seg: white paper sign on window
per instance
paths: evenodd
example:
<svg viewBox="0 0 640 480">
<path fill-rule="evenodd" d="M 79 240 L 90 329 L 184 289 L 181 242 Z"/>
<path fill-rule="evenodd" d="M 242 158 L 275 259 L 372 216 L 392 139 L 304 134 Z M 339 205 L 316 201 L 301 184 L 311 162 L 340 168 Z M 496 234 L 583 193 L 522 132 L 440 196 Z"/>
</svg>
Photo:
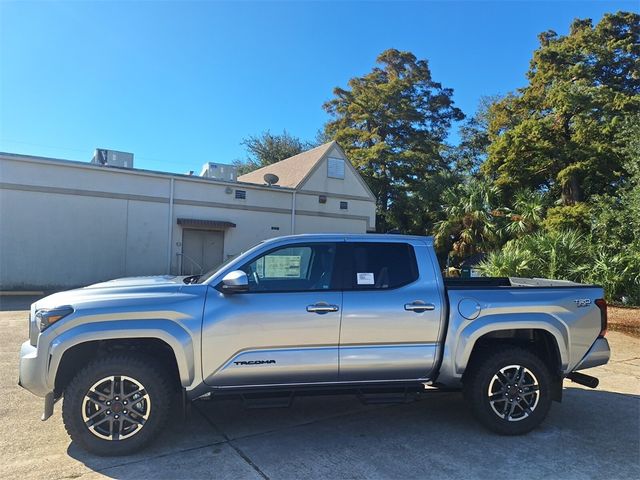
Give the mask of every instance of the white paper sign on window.
<svg viewBox="0 0 640 480">
<path fill-rule="evenodd" d="M 275 278 L 300 277 L 301 256 L 281 255 L 270 255 L 265 257 L 264 274 L 264 278 Z"/>
<path fill-rule="evenodd" d="M 372 273 L 368 273 L 361 272 L 357 273 L 357 284 L 360 285 L 374 285 L 375 283 L 374 278 L 374 274 Z"/>
<path fill-rule="evenodd" d="M 331 178 L 344 179 L 345 175 L 345 164 L 343 159 L 333 158 L 328 158 L 327 165 L 328 163 L 328 171 L 327 175 Z"/>
</svg>

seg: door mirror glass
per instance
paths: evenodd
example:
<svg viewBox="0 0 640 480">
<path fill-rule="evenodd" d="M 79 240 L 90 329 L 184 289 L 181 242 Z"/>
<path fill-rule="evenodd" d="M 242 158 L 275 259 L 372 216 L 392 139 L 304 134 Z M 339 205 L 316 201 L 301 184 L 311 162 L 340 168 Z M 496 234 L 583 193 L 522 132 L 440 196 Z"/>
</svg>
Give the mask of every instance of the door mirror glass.
<svg viewBox="0 0 640 480">
<path fill-rule="evenodd" d="M 236 270 L 229 273 L 223 278 L 221 286 L 221 290 L 225 293 L 234 293 L 246 291 L 248 290 L 248 279 L 247 275 L 244 271 Z"/>
</svg>

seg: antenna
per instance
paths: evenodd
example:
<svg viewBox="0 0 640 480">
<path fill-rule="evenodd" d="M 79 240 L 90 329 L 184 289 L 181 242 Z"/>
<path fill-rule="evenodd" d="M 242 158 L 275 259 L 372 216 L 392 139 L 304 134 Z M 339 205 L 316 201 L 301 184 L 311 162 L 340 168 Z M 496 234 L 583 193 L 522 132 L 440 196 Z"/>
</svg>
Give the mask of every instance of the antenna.
<svg viewBox="0 0 640 480">
<path fill-rule="evenodd" d="M 266 183 L 270 186 L 275 185 L 279 181 L 279 177 L 276 174 L 266 173 L 263 178 Z"/>
</svg>

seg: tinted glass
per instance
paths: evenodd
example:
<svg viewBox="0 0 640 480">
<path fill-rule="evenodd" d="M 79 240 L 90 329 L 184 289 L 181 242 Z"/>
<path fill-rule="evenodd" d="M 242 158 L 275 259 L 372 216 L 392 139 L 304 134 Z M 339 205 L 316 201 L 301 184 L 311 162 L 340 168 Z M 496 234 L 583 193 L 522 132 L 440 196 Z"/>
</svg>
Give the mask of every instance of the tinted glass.
<svg viewBox="0 0 640 480">
<path fill-rule="evenodd" d="M 322 244 L 289 246 L 273 250 L 259 257 L 244 265 L 241 269 L 248 274 L 250 292 L 282 292 L 327 290 L 333 288 L 332 283 L 334 260 L 336 252 L 335 244 L 324 243 Z"/>
<path fill-rule="evenodd" d="M 413 247 L 407 244 L 399 243 L 353 243 L 351 247 L 351 264 L 345 281 L 347 289 L 361 290 L 366 289 L 391 289 L 408 284 L 418 279 L 418 270 Z"/>
</svg>

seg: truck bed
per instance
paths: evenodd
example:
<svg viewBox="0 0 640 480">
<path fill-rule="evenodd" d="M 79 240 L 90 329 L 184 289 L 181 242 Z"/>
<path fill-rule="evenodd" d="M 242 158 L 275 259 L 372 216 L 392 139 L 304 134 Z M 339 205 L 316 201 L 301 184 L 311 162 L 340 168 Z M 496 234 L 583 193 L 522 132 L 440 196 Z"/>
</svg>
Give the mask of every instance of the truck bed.
<svg viewBox="0 0 640 480">
<path fill-rule="evenodd" d="M 446 289 L 454 289 L 458 290 L 465 289 L 474 289 L 497 288 L 502 287 L 511 288 L 515 287 L 522 288 L 560 288 L 564 287 L 569 288 L 591 288 L 595 285 L 582 284 L 566 280 L 558 280 L 539 278 L 501 277 L 481 277 L 467 278 L 453 277 L 451 278 L 444 278 L 444 284 Z"/>
</svg>

